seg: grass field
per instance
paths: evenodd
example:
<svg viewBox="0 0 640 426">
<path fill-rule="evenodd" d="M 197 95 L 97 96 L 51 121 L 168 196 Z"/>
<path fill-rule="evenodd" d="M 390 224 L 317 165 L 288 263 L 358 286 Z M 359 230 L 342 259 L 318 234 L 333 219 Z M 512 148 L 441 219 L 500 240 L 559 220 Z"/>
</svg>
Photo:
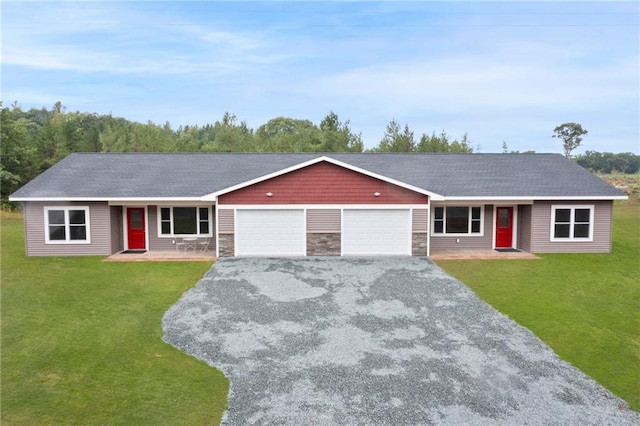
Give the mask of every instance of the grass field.
<svg viewBox="0 0 640 426">
<path fill-rule="evenodd" d="M 21 216 L 2 213 L 2 253 L 1 419 L 2 425 L 31 424 L 218 424 L 226 403 L 228 383 L 221 373 L 162 342 L 161 318 L 164 312 L 203 275 L 210 265 L 199 262 L 108 263 L 94 257 L 72 258 L 25 258 Z M 532 331 L 548 344 L 564 359 L 572 363 L 628 402 L 633 409 L 640 410 L 640 290 L 640 203 L 636 200 L 617 203 L 614 212 L 615 228 L 613 254 L 542 255 L 540 260 L 478 261 L 443 261 L 438 263 L 471 287 L 486 301 Z"/>
<path fill-rule="evenodd" d="M 1 375 L 1 421 L 2 425 L 92 424 L 127 425 L 170 424 L 201 425 L 218 423 L 226 404 L 228 381 L 220 372 L 162 342 L 161 319 L 165 311 L 208 270 L 211 264 L 204 262 L 132 263 L 106 262 L 94 257 L 70 258 L 25 258 L 21 216 L 2 213 Z"/>
<path fill-rule="evenodd" d="M 614 209 L 614 227 L 613 250 L 612 254 L 543 254 L 539 260 L 473 261 L 438 261 L 439 265 L 469 286 L 484 300 L 520 324 L 531 330 L 558 353 L 560 357 L 576 366 L 613 392 L 627 401 L 632 409 L 640 412 L 640 201 L 634 200 L 616 202 Z"/>
</svg>

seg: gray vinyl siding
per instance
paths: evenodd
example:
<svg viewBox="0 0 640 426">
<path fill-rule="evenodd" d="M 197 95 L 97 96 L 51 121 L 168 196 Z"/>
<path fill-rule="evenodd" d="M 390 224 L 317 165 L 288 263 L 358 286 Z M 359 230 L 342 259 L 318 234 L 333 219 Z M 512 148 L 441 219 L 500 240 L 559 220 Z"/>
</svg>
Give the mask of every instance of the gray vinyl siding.
<svg viewBox="0 0 640 426">
<path fill-rule="evenodd" d="M 484 205 L 484 236 L 454 236 L 430 235 L 430 246 L 431 250 L 446 249 L 487 249 L 489 250 L 493 248 L 493 205 Z M 457 239 L 459 239 L 460 243 L 456 243 Z"/>
<path fill-rule="evenodd" d="M 117 253 L 124 250 L 122 212 L 122 207 L 118 206 L 111 206 L 110 209 L 111 233 L 111 254 Z"/>
<path fill-rule="evenodd" d="M 149 240 L 149 246 L 148 250 L 153 251 L 162 251 L 175 250 L 176 248 L 175 244 L 173 244 L 174 238 L 172 237 L 159 237 L 158 228 L 158 214 L 159 210 L 157 206 L 150 205 L 148 208 L 148 223 L 147 228 Z M 216 212 L 212 205 L 212 223 L 210 224 L 212 237 L 211 237 L 209 249 L 213 251 L 215 250 L 215 216 Z"/>
<path fill-rule="evenodd" d="M 532 210 L 531 205 L 518 205 L 518 220 L 517 224 L 518 228 L 517 247 L 518 249 L 529 252 L 531 251 L 531 212 Z"/>
<path fill-rule="evenodd" d="M 106 202 L 24 202 L 25 239 L 26 251 L 27 256 L 74 256 L 97 255 L 112 255 L 110 208 Z M 45 244 L 45 225 L 44 206 L 75 206 L 81 207 L 86 206 L 90 207 L 89 215 L 91 244 Z"/>
<path fill-rule="evenodd" d="M 234 234 L 234 209 L 218 209 L 217 212 L 218 216 L 219 228 L 219 234 Z"/>
<path fill-rule="evenodd" d="M 175 250 L 175 244 L 173 244 L 173 238 L 158 237 L 158 210 L 157 206 L 148 206 L 148 221 L 147 228 L 149 243 L 148 251 L 160 251 Z"/>
<path fill-rule="evenodd" d="M 428 209 L 413 209 L 412 220 L 412 233 L 426 233 L 428 228 Z"/>
<path fill-rule="evenodd" d="M 307 233 L 337 233 L 341 232 L 341 209 L 307 209 Z"/>
<path fill-rule="evenodd" d="M 577 253 L 583 252 L 600 253 L 607 253 L 611 251 L 611 237 L 612 213 L 613 201 L 541 201 L 533 203 L 532 214 L 531 251 L 541 253 L 566 253 L 570 252 Z M 563 242 L 552 242 L 550 233 L 551 225 L 551 209 L 553 205 L 594 205 L 593 242 L 587 242 L 571 241 Z"/>
</svg>

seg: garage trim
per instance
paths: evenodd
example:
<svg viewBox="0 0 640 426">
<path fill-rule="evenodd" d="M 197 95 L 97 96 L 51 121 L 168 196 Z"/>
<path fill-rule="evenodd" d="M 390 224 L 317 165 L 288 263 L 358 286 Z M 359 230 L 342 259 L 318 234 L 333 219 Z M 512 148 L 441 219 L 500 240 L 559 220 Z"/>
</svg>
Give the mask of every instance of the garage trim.
<svg viewBox="0 0 640 426">
<path fill-rule="evenodd" d="M 263 210 L 275 209 L 276 210 L 284 210 L 291 209 L 296 210 L 305 209 L 364 209 L 368 210 L 379 209 L 428 209 L 428 204 L 378 204 L 374 205 L 366 204 L 281 204 L 277 205 L 245 204 L 220 204 L 216 206 L 220 209 Z"/>
<path fill-rule="evenodd" d="M 342 209 L 342 235 L 341 256 L 376 255 L 405 255 L 410 256 L 412 251 L 412 208 L 398 208 L 390 206 L 385 209 L 369 209 L 365 208 L 349 209 Z M 406 220 L 404 224 L 398 223 L 394 225 L 403 228 L 403 234 L 393 233 L 404 240 L 405 246 L 400 252 L 363 253 L 345 253 L 345 247 L 347 244 L 347 236 L 351 236 L 352 227 L 345 225 L 346 216 L 348 215 L 348 212 L 371 212 L 376 210 L 389 212 L 391 211 L 406 215 Z M 370 229 L 371 233 L 375 233 L 375 229 Z M 387 244 L 390 247 L 394 244 Z M 384 240 L 389 241 L 389 239 Z"/>
<path fill-rule="evenodd" d="M 302 208 L 272 209 L 261 209 L 257 208 L 247 209 L 242 208 L 234 210 L 235 233 L 234 234 L 234 256 L 306 256 L 306 242 L 307 236 L 306 209 Z M 275 223 L 277 227 L 274 234 L 286 234 L 285 229 L 292 231 L 301 231 L 301 236 L 296 233 L 290 235 L 296 237 L 288 247 L 292 251 L 288 252 L 278 252 L 277 248 L 272 251 L 260 252 L 260 246 L 252 246 L 248 244 L 250 248 L 257 247 L 259 248 L 252 253 L 238 253 L 241 249 L 245 249 L 244 245 L 246 241 L 254 241 L 259 234 L 252 232 L 247 235 L 243 235 L 243 227 L 246 223 L 240 224 L 239 217 L 243 212 L 256 212 L 260 211 L 264 212 L 265 210 L 273 212 L 300 212 L 301 223 L 298 222 L 292 223 L 291 218 L 285 218 L 285 222 Z M 298 225 L 302 225 L 300 229 L 295 229 Z M 275 244 L 270 247 L 276 247 L 279 245 Z M 269 223 L 265 218 L 264 223 Z M 287 223 L 292 226 L 286 226 Z M 260 223 L 256 226 L 260 227 Z"/>
<path fill-rule="evenodd" d="M 216 206 L 217 209 L 229 209 L 233 210 L 233 217 L 234 225 L 237 226 L 237 210 L 302 210 L 303 214 L 305 242 L 306 243 L 308 231 L 307 226 L 307 210 L 312 209 L 335 209 L 340 210 L 341 219 L 341 240 L 344 233 L 344 210 L 409 210 L 409 221 L 408 225 L 409 235 L 409 240 L 408 255 L 412 254 L 412 240 L 414 232 L 412 227 L 413 209 L 427 210 L 427 216 L 430 221 L 430 204 L 401 204 L 379 205 L 349 204 L 302 204 L 298 205 L 294 204 L 278 205 L 245 205 L 225 204 Z M 216 248 L 216 255 L 219 256 L 220 240 L 219 225 L 215 227 Z M 430 238 L 427 238 L 427 257 L 430 253 Z M 237 227 L 234 231 L 234 241 L 236 239 Z M 303 254 L 306 256 L 306 246 Z M 219 220 L 218 214 L 215 220 Z M 236 249 L 234 246 L 234 256 Z M 341 256 L 343 254 L 341 247 Z"/>
</svg>

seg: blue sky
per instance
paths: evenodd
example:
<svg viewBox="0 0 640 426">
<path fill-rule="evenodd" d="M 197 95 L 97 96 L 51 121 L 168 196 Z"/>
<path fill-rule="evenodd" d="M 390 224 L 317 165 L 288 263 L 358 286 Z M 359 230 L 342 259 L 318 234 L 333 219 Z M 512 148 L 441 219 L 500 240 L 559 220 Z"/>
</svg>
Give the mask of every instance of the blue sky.
<svg viewBox="0 0 640 426">
<path fill-rule="evenodd" d="M 48 106 L 60 100 L 69 110 L 110 114 L 141 122 L 169 123 L 173 126 L 213 123 L 227 110 L 255 129 L 273 117 L 286 116 L 319 122 L 331 110 L 361 133 L 366 147 L 378 145 L 387 123 L 392 119 L 409 126 L 418 139 L 421 134 L 444 131 L 457 138 L 467 132 L 473 146 L 483 152 L 500 152 L 504 140 L 513 151 L 561 152 L 561 142 L 551 138 L 555 125 L 571 121 L 581 123 L 589 132 L 578 151 L 640 152 L 639 2 L 289 2 L 151 2 L 2 2 L 2 99 L 4 106 L 16 101 L 24 108 Z"/>
</svg>

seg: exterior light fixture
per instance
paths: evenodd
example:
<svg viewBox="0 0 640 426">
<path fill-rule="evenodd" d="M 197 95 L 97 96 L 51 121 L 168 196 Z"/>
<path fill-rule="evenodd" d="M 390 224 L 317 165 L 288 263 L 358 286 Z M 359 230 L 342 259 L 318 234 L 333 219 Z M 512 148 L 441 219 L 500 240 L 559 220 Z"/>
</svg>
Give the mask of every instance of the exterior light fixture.
<svg viewBox="0 0 640 426">
<path fill-rule="evenodd" d="M 267 192 L 266 195 L 268 197 L 272 197 L 273 195 L 273 193 L 271 192 Z"/>
<path fill-rule="evenodd" d="M 382 194 L 380 192 L 376 192 L 373 194 L 375 197 L 378 197 Z"/>
</svg>

